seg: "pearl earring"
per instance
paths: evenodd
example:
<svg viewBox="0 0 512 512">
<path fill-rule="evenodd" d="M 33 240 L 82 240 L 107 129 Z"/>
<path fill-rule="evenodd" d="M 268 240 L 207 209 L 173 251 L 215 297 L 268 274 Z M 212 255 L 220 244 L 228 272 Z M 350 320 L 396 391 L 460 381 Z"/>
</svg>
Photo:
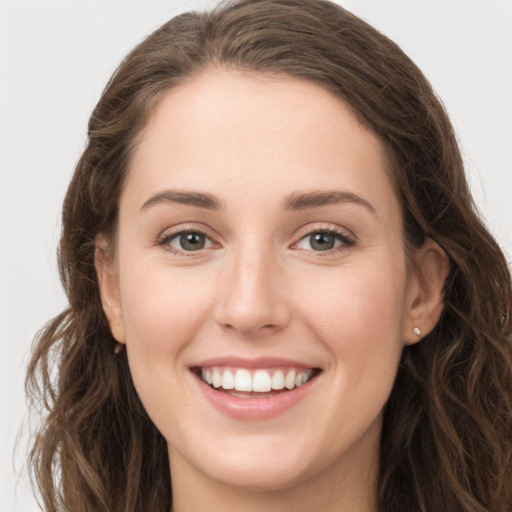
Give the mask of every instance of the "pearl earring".
<svg viewBox="0 0 512 512">
<path fill-rule="evenodd" d="M 412 330 L 413 333 L 419 337 L 421 336 L 421 331 L 418 327 L 414 327 Z"/>
<path fill-rule="evenodd" d="M 114 348 L 114 353 L 115 355 L 119 355 L 124 349 L 124 344 L 118 343 L 117 342 Z"/>
</svg>

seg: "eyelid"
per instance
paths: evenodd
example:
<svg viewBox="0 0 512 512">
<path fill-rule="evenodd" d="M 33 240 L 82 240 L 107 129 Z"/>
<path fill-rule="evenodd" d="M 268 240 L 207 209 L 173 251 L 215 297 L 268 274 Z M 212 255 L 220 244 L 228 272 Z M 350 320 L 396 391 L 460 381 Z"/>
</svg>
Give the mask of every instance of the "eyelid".
<svg viewBox="0 0 512 512">
<path fill-rule="evenodd" d="M 295 241 L 289 246 L 293 249 L 302 250 L 314 253 L 319 256 L 327 256 L 337 252 L 346 250 L 356 244 L 356 236 L 348 230 L 339 226 L 330 224 L 320 223 L 315 225 L 309 224 L 300 228 L 295 236 Z M 307 237 L 317 233 L 323 233 L 335 234 L 343 242 L 340 246 L 324 251 L 318 251 L 295 248 L 296 245 Z"/>
<path fill-rule="evenodd" d="M 166 228 L 160 232 L 155 241 L 155 245 L 162 247 L 163 249 L 172 254 L 182 256 L 197 256 L 213 248 L 217 248 L 221 246 L 210 233 L 211 230 L 207 229 L 204 225 L 192 223 L 186 223 Z M 178 236 L 187 233 L 197 233 L 202 235 L 209 240 L 211 246 L 194 251 L 186 251 L 174 248 L 169 245 L 170 241 Z"/>
<path fill-rule="evenodd" d="M 311 252 L 318 256 L 326 256 L 346 250 L 356 244 L 356 238 L 353 233 L 346 229 L 336 225 L 324 223 L 313 224 L 309 223 L 299 228 L 294 237 L 294 242 L 289 246 L 291 249 L 302 250 L 306 252 Z M 155 245 L 160 246 L 172 254 L 188 256 L 198 256 L 208 250 L 222 246 L 210 232 L 212 231 L 202 224 L 190 223 L 186 223 L 166 228 L 160 232 L 155 241 Z M 337 236 L 342 242 L 339 246 L 323 251 L 317 251 L 297 248 L 296 245 L 306 237 L 321 232 L 333 234 Z M 179 235 L 185 233 L 198 233 L 204 236 L 211 242 L 211 246 L 194 251 L 182 251 L 178 249 L 170 249 L 168 245 L 169 241 Z"/>
</svg>

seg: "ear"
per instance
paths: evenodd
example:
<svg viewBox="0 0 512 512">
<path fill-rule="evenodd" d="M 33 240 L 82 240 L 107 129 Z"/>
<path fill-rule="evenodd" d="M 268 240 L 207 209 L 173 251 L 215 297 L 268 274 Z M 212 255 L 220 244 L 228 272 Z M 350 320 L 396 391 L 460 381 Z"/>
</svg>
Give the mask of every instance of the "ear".
<svg viewBox="0 0 512 512">
<path fill-rule="evenodd" d="M 409 345 L 419 341 L 433 330 L 440 318 L 444 307 L 444 297 L 443 290 L 446 279 L 449 273 L 449 260 L 444 250 L 433 240 L 427 239 L 424 244 L 417 252 L 414 259 L 414 268 L 410 271 L 406 314 L 404 322 L 404 344 Z"/>
<path fill-rule="evenodd" d="M 107 318 L 113 337 L 120 343 L 125 343 L 125 338 L 124 325 L 119 294 L 117 274 L 114 263 L 109 244 L 105 237 L 101 236 L 96 238 L 95 249 L 95 266 L 103 310 Z"/>
</svg>

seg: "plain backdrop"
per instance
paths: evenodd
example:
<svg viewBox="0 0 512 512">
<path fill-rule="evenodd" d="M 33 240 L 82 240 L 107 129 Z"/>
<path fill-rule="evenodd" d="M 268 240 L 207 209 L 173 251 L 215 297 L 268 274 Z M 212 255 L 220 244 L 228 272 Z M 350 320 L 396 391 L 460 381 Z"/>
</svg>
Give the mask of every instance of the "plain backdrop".
<svg viewBox="0 0 512 512">
<path fill-rule="evenodd" d="M 60 228 L 60 209 L 69 178 L 84 146 L 88 117 L 110 75 L 125 54 L 147 34 L 179 11 L 212 7 L 213 0 L 0 0 L 0 440 L 0 512 L 32 512 L 38 509 L 31 495 L 23 467 L 27 439 L 21 435 L 16 456 L 12 454 L 17 434 L 26 415 L 23 380 L 32 338 L 38 329 L 66 305 L 56 271 L 56 249 Z M 512 254 L 511 148 L 512 140 L 512 0 L 346 0 L 342 5 L 364 18 L 401 45 L 426 74 L 445 104 L 454 124 L 462 146 L 474 195 L 485 219 L 508 254 Z"/>
</svg>

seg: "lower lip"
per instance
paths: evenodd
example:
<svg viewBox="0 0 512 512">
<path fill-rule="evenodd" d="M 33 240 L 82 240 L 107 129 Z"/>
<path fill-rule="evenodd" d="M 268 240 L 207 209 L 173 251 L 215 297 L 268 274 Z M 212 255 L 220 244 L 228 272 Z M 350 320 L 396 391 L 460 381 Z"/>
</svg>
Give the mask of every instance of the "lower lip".
<svg viewBox="0 0 512 512">
<path fill-rule="evenodd" d="M 304 398 L 316 381 L 316 377 L 299 387 L 276 395 L 264 398 L 245 398 L 233 396 L 225 392 L 221 392 L 217 391 L 202 381 L 199 377 L 195 376 L 197 382 L 201 391 L 207 400 L 220 412 L 228 416 L 239 419 L 251 419 L 258 420 L 271 418 L 277 416 L 295 405 Z"/>
</svg>

